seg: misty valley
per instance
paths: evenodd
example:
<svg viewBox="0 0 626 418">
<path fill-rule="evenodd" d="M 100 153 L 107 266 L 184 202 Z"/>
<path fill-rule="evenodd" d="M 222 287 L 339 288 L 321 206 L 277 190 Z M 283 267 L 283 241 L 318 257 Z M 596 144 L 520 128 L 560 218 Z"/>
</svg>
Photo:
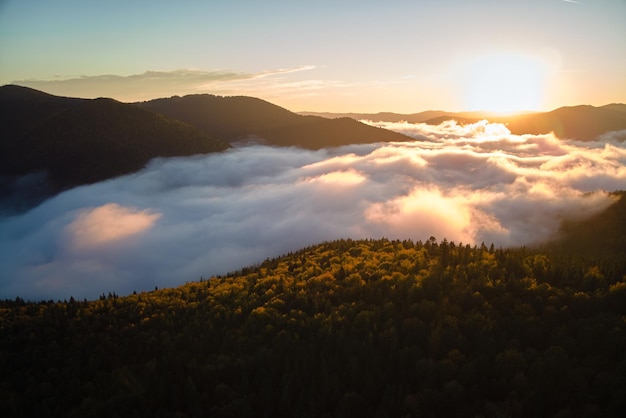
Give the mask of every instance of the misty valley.
<svg viewBox="0 0 626 418">
<path fill-rule="evenodd" d="M 4 416 L 313 416 L 512 416 L 622 416 L 626 402 L 626 105 L 582 106 L 508 117 L 438 112 L 408 115 L 378 114 L 297 114 L 256 98 L 195 95 L 133 103 L 60 97 L 17 86 L 0 86 L 0 404 Z"/>
</svg>

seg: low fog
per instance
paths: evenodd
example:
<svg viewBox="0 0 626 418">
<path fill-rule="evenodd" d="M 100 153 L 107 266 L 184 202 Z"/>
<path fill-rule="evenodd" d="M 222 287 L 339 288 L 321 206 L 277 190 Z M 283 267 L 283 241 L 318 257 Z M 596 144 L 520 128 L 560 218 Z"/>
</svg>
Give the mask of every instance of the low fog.
<svg viewBox="0 0 626 418">
<path fill-rule="evenodd" d="M 613 201 L 606 192 L 626 188 L 626 144 L 609 139 L 588 143 L 560 141 L 552 135 L 513 136 L 504 126 L 482 122 L 462 127 L 450 121 L 439 126 L 385 123 L 376 125 L 414 136 L 415 142 L 357 145 L 316 151 L 258 146 L 237 147 L 222 154 L 154 160 L 141 172 L 89 186 L 76 188 L 59 195 L 24 214 L 0 219 L 0 298 L 51 299 L 94 298 L 112 291 L 120 295 L 176 285 L 228 272 L 320 242 L 340 238 L 377 238 L 427 240 L 430 236 L 468 244 L 493 243 L 501 247 L 538 243 L 554 236 L 562 219 L 588 216 L 607 207 Z"/>
</svg>

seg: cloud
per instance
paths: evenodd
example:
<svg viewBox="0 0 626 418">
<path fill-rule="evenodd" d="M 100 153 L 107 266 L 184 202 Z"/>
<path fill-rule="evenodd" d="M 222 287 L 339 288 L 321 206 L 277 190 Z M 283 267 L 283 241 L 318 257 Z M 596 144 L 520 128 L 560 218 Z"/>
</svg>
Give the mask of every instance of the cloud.
<svg viewBox="0 0 626 418">
<path fill-rule="evenodd" d="M 114 203 L 109 203 L 96 208 L 82 210 L 77 216 L 65 229 L 72 250 L 78 252 L 91 249 L 97 249 L 107 245 L 115 245 L 152 227 L 154 223 L 161 215 L 140 211 L 130 208 L 126 208 Z"/>
<path fill-rule="evenodd" d="M 611 131 L 606 133 L 602 135 L 598 138 L 599 141 L 608 142 L 622 142 L 622 143 L 626 141 L 626 130 L 619 130 L 617 131 Z"/>
<path fill-rule="evenodd" d="M 341 238 L 378 238 L 426 240 L 431 236 L 470 244 L 527 245 L 553 237 L 563 219 L 588 216 L 607 207 L 613 201 L 605 191 L 623 189 L 626 182 L 626 144 L 600 141 L 587 143 L 562 141 L 551 135 L 511 135 L 504 126 L 481 123 L 463 126 L 451 122 L 438 126 L 402 124 L 382 124 L 415 137 L 415 142 L 355 145 L 312 151 L 290 148 L 274 148 L 256 145 L 231 149 L 223 153 L 183 158 L 155 159 L 141 172 L 64 192 L 26 213 L 0 219 L 0 298 L 94 298 L 111 291 L 121 294 L 163 287 L 224 273 L 319 242 Z"/>
<path fill-rule="evenodd" d="M 26 80 L 17 80 L 12 83 L 40 90 L 57 95 L 88 98 L 109 97 L 125 102 L 133 102 L 177 95 L 204 93 L 239 94 L 247 90 L 257 90 L 259 86 L 267 86 L 273 83 L 280 84 L 284 83 L 282 76 L 317 68 L 309 65 L 292 68 L 271 70 L 255 73 L 247 73 L 227 71 L 205 71 L 189 69 L 182 69 L 171 71 L 148 71 L 143 73 L 126 76 L 114 75 L 107 75 L 85 76 L 47 80 L 32 79 Z"/>
</svg>

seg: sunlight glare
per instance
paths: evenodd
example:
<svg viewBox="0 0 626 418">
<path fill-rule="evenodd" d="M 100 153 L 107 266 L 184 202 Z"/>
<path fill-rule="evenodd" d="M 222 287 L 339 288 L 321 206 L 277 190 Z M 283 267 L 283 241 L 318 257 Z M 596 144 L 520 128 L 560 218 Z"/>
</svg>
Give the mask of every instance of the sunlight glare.
<svg viewBox="0 0 626 418">
<path fill-rule="evenodd" d="M 480 55 L 468 63 L 465 72 L 466 103 L 469 109 L 490 111 L 500 113 L 512 113 L 527 110 L 540 110 L 543 104 L 545 84 L 547 75 L 547 68 L 540 60 L 520 54 L 506 53 Z"/>
</svg>

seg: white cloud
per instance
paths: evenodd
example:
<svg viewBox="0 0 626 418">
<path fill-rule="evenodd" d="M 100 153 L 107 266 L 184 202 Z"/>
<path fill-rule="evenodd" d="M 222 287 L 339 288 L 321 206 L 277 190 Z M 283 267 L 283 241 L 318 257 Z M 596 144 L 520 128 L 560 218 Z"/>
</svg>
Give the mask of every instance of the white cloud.
<svg viewBox="0 0 626 418">
<path fill-rule="evenodd" d="M 498 246 L 529 244 L 552 237 L 563 218 L 587 216 L 606 207 L 613 201 L 605 191 L 623 189 L 626 182 L 626 146 L 622 143 L 602 142 L 584 143 L 561 141 L 551 135 L 512 136 L 503 126 L 482 123 L 466 126 L 447 123 L 438 127 L 406 124 L 384 125 L 415 136 L 416 142 L 354 145 L 316 151 L 258 146 L 235 148 L 221 154 L 154 160 L 142 172 L 62 193 L 27 213 L 0 220 L 0 297 L 52 298 L 94 297 L 112 290 L 120 294 L 179 284 L 226 272 L 326 240 L 341 238 L 391 238 L 425 240 L 431 236 L 467 243 L 494 243 Z"/>
<path fill-rule="evenodd" d="M 152 227 L 154 223 L 161 215 L 149 213 L 145 211 L 138 211 L 131 208 L 126 208 L 114 203 L 109 203 L 99 207 L 82 210 L 76 217 L 65 229 L 69 245 L 73 251 L 80 252 L 85 250 L 96 249 L 109 245 L 119 245 L 121 241 L 134 236 Z"/>
</svg>

